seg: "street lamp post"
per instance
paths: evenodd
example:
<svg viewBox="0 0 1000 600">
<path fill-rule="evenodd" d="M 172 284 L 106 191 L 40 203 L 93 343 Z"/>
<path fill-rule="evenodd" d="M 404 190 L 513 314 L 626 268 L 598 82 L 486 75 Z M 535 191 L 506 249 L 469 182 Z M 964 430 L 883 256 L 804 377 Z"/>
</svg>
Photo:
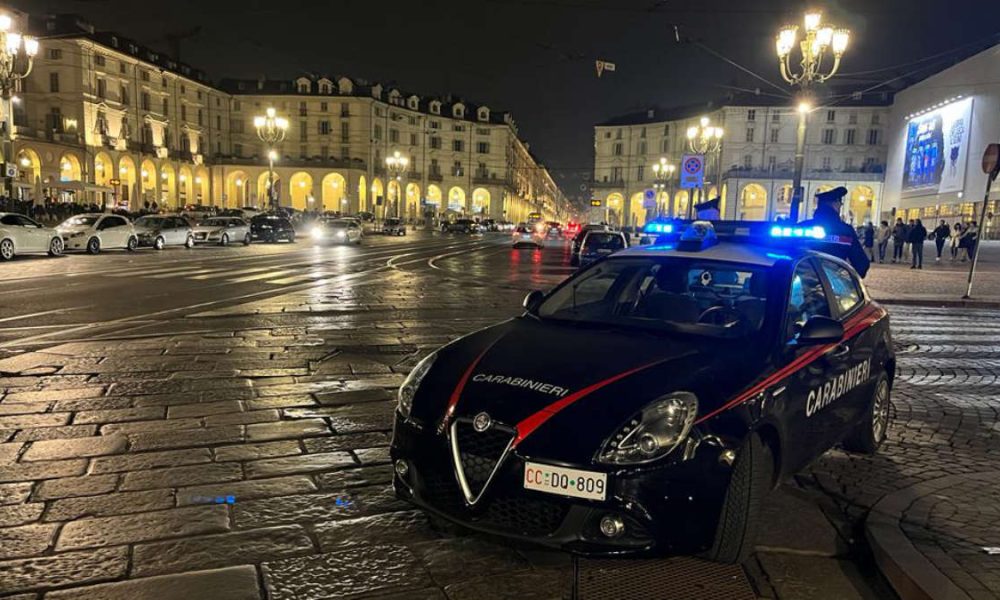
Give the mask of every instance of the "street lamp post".
<svg viewBox="0 0 1000 600">
<path fill-rule="evenodd" d="M 787 26 L 781 29 L 776 39 L 775 46 L 783 79 L 791 85 L 799 87 L 802 92 L 798 109 L 798 121 L 793 182 L 793 195 L 790 213 L 790 221 L 797 222 L 803 193 L 802 180 L 808 114 L 812 111 L 812 104 L 808 90 L 810 86 L 827 81 L 838 71 L 842 57 L 848 45 L 850 37 L 849 31 L 822 24 L 822 15 L 818 13 L 807 13 L 804 18 L 804 39 L 798 40 L 798 26 Z M 790 56 L 798 41 L 801 58 L 798 69 L 793 68 Z M 832 55 L 832 63 L 826 68 L 823 63 L 825 58 Z"/>
<path fill-rule="evenodd" d="M 654 188 L 656 191 L 656 197 L 659 198 L 661 194 L 665 191 L 676 170 L 676 165 L 668 163 L 666 158 L 661 157 L 658 162 L 653 164 L 652 168 L 654 175 Z M 667 204 L 668 206 L 668 216 L 672 216 L 670 206 L 670 193 L 668 192 Z"/>
<path fill-rule="evenodd" d="M 39 43 L 34 37 L 26 36 L 13 30 L 14 23 L 10 15 L 0 14 L 0 98 L 4 115 L 4 121 L 0 134 L 0 145 L 5 163 L 13 165 L 13 142 L 14 134 L 13 93 L 18 82 L 30 74 L 33 64 L 33 60 L 39 49 Z M 13 177 L 8 177 L 5 169 L 3 189 L 5 195 L 13 197 Z"/>
<path fill-rule="evenodd" d="M 716 183 L 719 193 L 721 193 L 721 147 L 724 131 L 722 127 L 712 126 L 708 117 L 701 117 L 699 125 L 688 128 L 687 132 L 688 148 L 692 153 L 704 155 L 716 155 L 718 179 Z M 692 217 L 695 198 L 693 194 L 688 203 L 688 218 Z"/>
<path fill-rule="evenodd" d="M 268 146 L 268 181 L 267 185 L 268 191 L 268 205 L 271 210 L 277 208 L 277 200 L 274 190 L 274 162 L 278 156 L 274 146 L 284 140 L 289 124 L 287 119 L 277 116 L 274 107 L 268 107 L 264 116 L 255 116 L 253 122 L 257 132 L 258 138 Z"/>
<path fill-rule="evenodd" d="M 409 165 L 409 159 L 398 151 L 394 151 L 393 154 L 385 159 L 386 167 L 388 172 L 397 182 L 397 192 L 395 202 L 395 216 L 401 219 L 401 200 L 403 183 L 402 182 Z"/>
</svg>

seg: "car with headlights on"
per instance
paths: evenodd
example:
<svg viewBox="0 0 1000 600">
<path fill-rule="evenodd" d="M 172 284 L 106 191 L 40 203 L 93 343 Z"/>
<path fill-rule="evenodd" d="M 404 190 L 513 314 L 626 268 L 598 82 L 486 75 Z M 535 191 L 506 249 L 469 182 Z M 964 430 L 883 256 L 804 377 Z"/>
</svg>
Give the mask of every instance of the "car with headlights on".
<svg viewBox="0 0 1000 600">
<path fill-rule="evenodd" d="M 406 226 L 402 219 L 390 217 L 385 219 L 382 226 L 381 233 L 384 235 L 405 236 L 407 232 Z"/>
<path fill-rule="evenodd" d="M 47 253 L 51 256 L 58 256 L 62 254 L 64 245 L 61 235 L 55 230 L 44 226 L 24 215 L 13 213 L 0 213 L 0 260 L 7 261 L 13 260 L 17 254 Z"/>
<path fill-rule="evenodd" d="M 293 243 L 295 242 L 296 233 L 292 222 L 285 216 L 281 214 L 268 213 L 257 215 L 250 219 L 250 225 L 251 237 L 256 240 L 260 240 L 270 242 L 287 241 Z"/>
<path fill-rule="evenodd" d="M 241 242 L 245 245 L 249 245 L 251 241 L 250 227 L 244 219 L 236 217 L 212 217 L 199 222 L 192 230 L 194 244 L 213 244 L 224 246 L 237 242 Z"/>
<path fill-rule="evenodd" d="M 769 491 L 835 445 L 862 454 L 874 453 L 885 438 L 896 363 L 886 310 L 871 300 L 854 269 L 810 240 L 715 234 L 711 223 L 695 221 L 674 237 L 614 254 L 583 269 L 547 293 L 529 293 L 521 316 L 481 329 L 432 352 L 415 365 L 400 387 L 390 450 L 396 495 L 435 517 L 477 531 L 587 555 L 696 554 L 718 562 L 739 563 L 751 553 Z M 816 227 L 807 236 L 825 237 Z"/>
<path fill-rule="evenodd" d="M 361 226 L 355 219 L 335 219 L 323 218 L 316 221 L 310 232 L 312 238 L 315 242 L 323 244 L 345 244 L 352 243 L 361 245 L 363 235 Z"/>
<path fill-rule="evenodd" d="M 191 248 L 194 244 L 194 240 L 191 227 L 187 220 L 179 216 L 165 215 L 146 215 L 134 220 L 134 227 L 140 246 L 151 247 L 160 250 L 167 246 L 178 246 L 182 245 Z"/>
<path fill-rule="evenodd" d="M 85 251 L 91 254 L 97 254 L 104 250 L 115 249 L 125 249 L 133 252 L 138 246 L 138 238 L 130 220 L 124 216 L 106 213 L 85 213 L 70 217 L 57 226 L 56 230 L 62 237 L 65 251 Z"/>
</svg>

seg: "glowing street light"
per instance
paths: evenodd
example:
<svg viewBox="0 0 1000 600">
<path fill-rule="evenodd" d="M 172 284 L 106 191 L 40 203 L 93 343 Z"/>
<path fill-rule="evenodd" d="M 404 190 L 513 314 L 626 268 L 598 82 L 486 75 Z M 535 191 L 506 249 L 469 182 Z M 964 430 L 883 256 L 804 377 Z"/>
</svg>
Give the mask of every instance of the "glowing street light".
<svg viewBox="0 0 1000 600">
<path fill-rule="evenodd" d="M 723 128 L 711 124 L 710 120 L 706 115 L 699 119 L 699 125 L 689 127 L 687 131 L 688 148 L 693 154 L 710 155 L 715 155 L 718 175 L 717 188 L 721 195 L 721 150 L 724 133 Z M 693 212 L 693 207 L 697 200 L 692 196 L 691 200 L 688 204 L 688 218 Z M 695 188 L 694 192 L 699 191 Z"/>
<path fill-rule="evenodd" d="M 799 27 L 792 24 L 781 29 L 775 40 L 775 48 L 782 77 L 789 85 L 798 86 L 803 92 L 798 108 L 799 115 L 796 144 L 795 165 L 793 180 L 793 195 L 790 213 L 790 221 L 797 222 L 802 198 L 802 177 L 808 116 L 813 107 L 807 90 L 810 86 L 827 81 L 837 73 L 850 40 L 850 32 L 822 22 L 822 13 L 810 12 L 804 16 L 804 35 L 799 39 Z M 800 59 L 796 68 L 791 57 L 796 44 L 799 48 Z"/>
<path fill-rule="evenodd" d="M 656 191 L 657 199 L 666 190 L 668 183 L 672 180 L 673 176 L 676 171 L 676 165 L 668 163 L 666 157 L 661 157 L 658 162 L 652 164 L 652 170 L 654 174 L 654 188 Z M 670 205 L 668 193 L 668 212 Z"/>
<path fill-rule="evenodd" d="M 253 122 L 259 139 L 268 145 L 268 178 L 267 182 L 268 196 L 268 203 L 271 208 L 276 208 L 277 199 L 274 193 L 274 162 L 279 156 L 273 147 L 284 140 L 289 126 L 288 119 L 277 116 L 276 111 L 273 107 L 268 107 L 263 115 L 255 116 Z"/>
<path fill-rule="evenodd" d="M 5 159 L 9 160 L 13 153 L 12 145 L 13 137 L 13 93 L 18 81 L 27 77 L 31 72 L 34 58 L 39 50 L 38 39 L 13 30 L 14 22 L 10 15 L 0 12 L 0 96 L 3 112 L 7 121 L 0 130 L 0 146 Z M 13 178 L 4 176 L 3 192 L 12 197 Z"/>
<path fill-rule="evenodd" d="M 403 178 L 408 168 L 409 163 L 409 159 L 398 151 L 394 151 L 393 154 L 385 159 L 386 167 L 388 172 L 397 182 L 397 194 L 395 200 L 395 208 L 396 218 L 401 217 L 401 211 L 399 194 L 402 184 Z"/>
</svg>

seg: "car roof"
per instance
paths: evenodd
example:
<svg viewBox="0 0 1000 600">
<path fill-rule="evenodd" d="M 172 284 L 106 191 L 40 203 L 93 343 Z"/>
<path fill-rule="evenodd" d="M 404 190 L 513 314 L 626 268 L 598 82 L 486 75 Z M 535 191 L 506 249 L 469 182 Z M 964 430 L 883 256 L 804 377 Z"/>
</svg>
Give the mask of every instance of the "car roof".
<svg viewBox="0 0 1000 600">
<path fill-rule="evenodd" d="M 657 244 L 627 248 L 616 253 L 612 257 L 625 257 L 646 256 L 691 258 L 708 261 L 717 261 L 771 267 L 781 260 L 791 260 L 815 253 L 805 249 L 782 247 L 776 247 L 759 244 L 735 242 L 721 240 L 717 244 L 698 250 L 680 250 L 673 244 Z"/>
</svg>

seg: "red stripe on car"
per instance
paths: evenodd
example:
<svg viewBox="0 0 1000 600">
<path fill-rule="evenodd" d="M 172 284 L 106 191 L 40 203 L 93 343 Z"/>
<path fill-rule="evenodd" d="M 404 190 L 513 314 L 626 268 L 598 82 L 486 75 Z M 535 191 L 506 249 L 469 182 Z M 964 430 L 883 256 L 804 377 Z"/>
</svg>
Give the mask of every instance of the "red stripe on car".
<svg viewBox="0 0 1000 600">
<path fill-rule="evenodd" d="M 482 359 L 498 340 L 494 340 L 494 342 L 490 343 L 476 358 L 468 367 L 458 382 L 449 399 L 447 409 L 440 425 L 439 430 L 443 431 L 449 423 L 466 385 L 474 370 Z"/>
</svg>

